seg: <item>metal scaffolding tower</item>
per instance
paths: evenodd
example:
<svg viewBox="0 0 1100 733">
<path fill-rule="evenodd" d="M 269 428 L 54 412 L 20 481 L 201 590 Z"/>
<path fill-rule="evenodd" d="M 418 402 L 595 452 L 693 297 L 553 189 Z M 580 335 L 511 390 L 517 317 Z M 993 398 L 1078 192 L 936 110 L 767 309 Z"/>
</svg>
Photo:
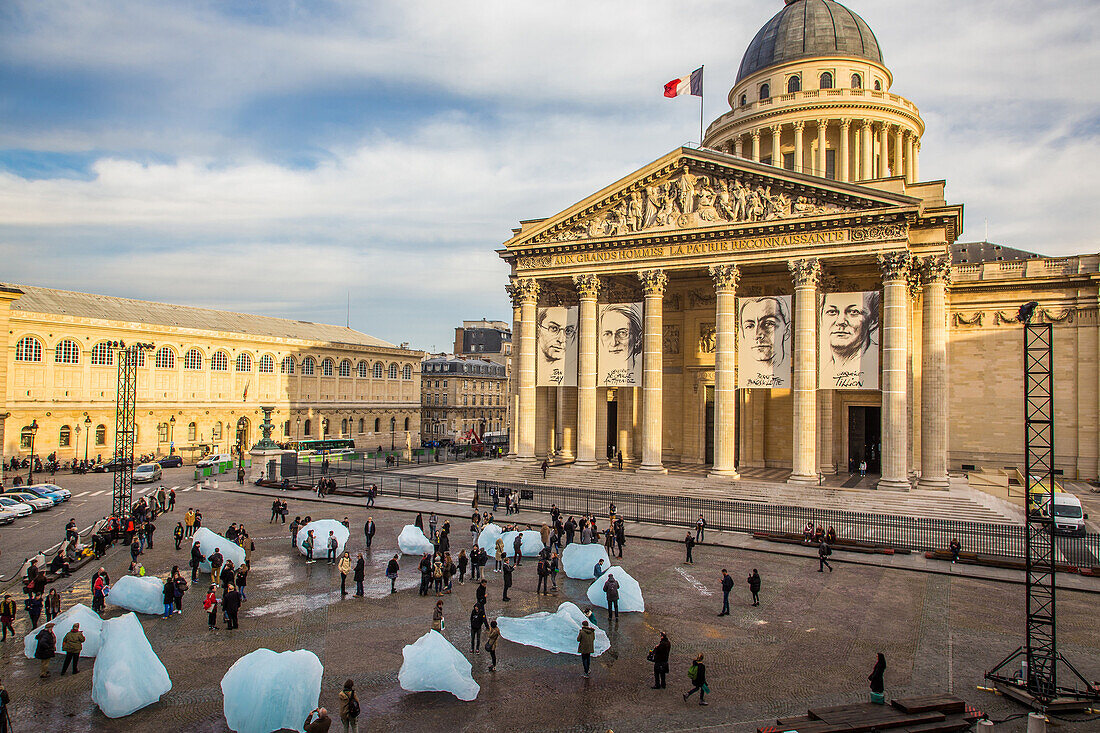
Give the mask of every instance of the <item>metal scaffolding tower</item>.
<svg viewBox="0 0 1100 733">
<path fill-rule="evenodd" d="M 118 370 L 114 459 L 116 464 L 114 475 L 112 511 L 114 516 L 121 519 L 129 516 L 132 503 L 132 497 L 137 379 L 137 369 L 140 356 L 144 351 L 152 348 L 152 344 L 142 343 L 133 343 L 128 346 L 122 341 L 108 344 L 117 350 Z"/>
</svg>

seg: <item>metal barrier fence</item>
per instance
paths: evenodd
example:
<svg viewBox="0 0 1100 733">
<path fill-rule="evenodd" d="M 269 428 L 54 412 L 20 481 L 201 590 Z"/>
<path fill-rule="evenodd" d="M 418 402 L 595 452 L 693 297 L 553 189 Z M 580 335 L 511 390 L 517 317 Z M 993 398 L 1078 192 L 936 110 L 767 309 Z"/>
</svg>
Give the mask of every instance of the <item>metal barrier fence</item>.
<svg viewBox="0 0 1100 733">
<path fill-rule="evenodd" d="M 364 496 L 372 485 L 378 488 L 381 496 L 392 497 L 412 498 L 430 501 L 451 502 L 466 501 L 459 497 L 460 483 L 453 479 L 435 479 L 382 472 L 368 473 L 370 472 L 356 473 L 350 472 L 334 473 L 330 470 L 327 476 L 336 482 L 336 490 L 328 493 Z"/>
<path fill-rule="evenodd" d="M 414 451 L 411 461 L 404 458 L 401 451 L 379 453 L 372 453 L 360 458 L 343 458 L 338 454 L 330 457 L 326 465 L 320 457 L 314 456 L 307 460 L 298 459 L 298 477 L 318 478 L 322 475 L 333 476 L 344 473 L 360 473 L 373 472 L 378 470 L 436 463 L 464 463 L 475 461 L 493 460 L 491 456 L 473 456 L 467 457 L 463 454 L 455 455 L 441 448 L 436 451 L 426 449 Z M 387 456 L 392 456 L 395 461 L 391 464 L 387 464 Z"/>
<path fill-rule="evenodd" d="M 553 503 L 564 515 L 595 514 L 606 517 L 613 503 L 616 512 L 627 520 L 693 528 L 699 516 L 703 516 L 708 529 L 748 532 L 788 533 L 801 534 L 807 523 L 833 528 L 841 539 L 855 540 L 917 551 L 946 550 L 951 539 L 958 538 L 964 551 L 1015 559 L 1024 559 L 1025 530 L 1022 525 L 990 523 L 881 514 L 681 496 L 664 496 L 617 491 L 548 486 L 510 482 L 479 480 L 476 487 L 483 507 L 493 505 L 489 490 L 516 492 L 520 496 L 520 509 L 548 511 Z M 1100 567 L 1100 534 L 1058 538 L 1056 544 L 1061 562 L 1078 567 Z"/>
</svg>

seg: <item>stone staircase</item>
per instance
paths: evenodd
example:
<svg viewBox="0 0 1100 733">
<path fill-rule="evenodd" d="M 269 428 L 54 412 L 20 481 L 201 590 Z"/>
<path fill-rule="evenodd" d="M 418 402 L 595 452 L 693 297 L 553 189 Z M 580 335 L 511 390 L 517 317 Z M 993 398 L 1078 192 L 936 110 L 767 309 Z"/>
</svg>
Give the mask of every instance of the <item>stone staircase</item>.
<svg viewBox="0 0 1100 733">
<path fill-rule="evenodd" d="M 507 459 L 409 468 L 402 473 L 429 474 L 433 477 L 453 479 L 471 486 L 478 480 L 494 480 L 552 486 L 710 498 L 916 517 L 925 517 L 994 523 L 1021 523 L 1023 517 L 981 501 L 970 488 L 956 486 L 948 491 L 911 490 L 907 492 L 873 490 L 874 477 L 868 477 L 855 488 L 842 488 L 839 477 L 830 477 L 831 482 L 819 487 L 796 486 L 784 483 L 787 472 L 777 469 L 749 470 L 737 481 L 707 476 L 696 466 L 670 466 L 668 475 L 641 474 L 628 466 L 622 472 L 605 467 L 594 470 L 577 468 L 571 464 L 550 467 L 545 481 L 538 464 L 521 464 Z"/>
</svg>

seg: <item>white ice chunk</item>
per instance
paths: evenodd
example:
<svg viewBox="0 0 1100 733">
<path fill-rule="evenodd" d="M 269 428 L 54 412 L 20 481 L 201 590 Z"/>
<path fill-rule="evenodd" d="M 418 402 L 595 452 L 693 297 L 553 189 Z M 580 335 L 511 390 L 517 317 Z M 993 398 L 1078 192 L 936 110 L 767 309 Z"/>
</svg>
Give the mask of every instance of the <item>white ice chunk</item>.
<svg viewBox="0 0 1100 733">
<path fill-rule="evenodd" d="M 110 587 L 110 592 L 106 599 L 108 604 L 129 610 L 147 614 L 163 614 L 164 609 L 163 594 L 164 581 L 154 576 L 145 576 L 141 577 L 128 575 L 120 578 Z"/>
<path fill-rule="evenodd" d="M 491 558 L 495 557 L 496 545 L 496 540 L 503 535 L 503 529 L 498 525 L 494 523 L 489 523 L 484 526 L 478 536 L 477 543 L 478 547 L 485 550 Z M 508 552 L 510 548 L 505 547 Z"/>
<path fill-rule="evenodd" d="M 197 542 L 200 546 L 203 559 L 199 566 L 201 571 L 209 573 L 211 569 L 208 559 L 217 549 L 225 560 L 233 561 L 234 567 L 238 567 L 245 562 L 246 554 L 243 548 L 224 537 L 215 533 L 206 527 L 201 527 L 194 533 L 192 546 Z"/>
<path fill-rule="evenodd" d="M 307 649 L 277 653 L 263 647 L 238 659 L 222 678 L 223 706 L 225 718 L 229 728 L 238 733 L 269 733 L 283 728 L 299 731 L 308 714 L 318 706 L 323 668 L 317 656 Z"/>
<path fill-rule="evenodd" d="M 350 536 L 350 530 L 339 521 L 330 519 L 314 520 L 299 529 L 296 540 L 299 552 L 304 556 L 308 555 L 303 545 L 309 531 L 314 531 L 314 542 L 313 555 L 314 559 L 327 559 L 329 533 L 333 532 L 338 544 L 336 552 L 338 558 L 343 551 Z"/>
<path fill-rule="evenodd" d="M 74 623 L 78 623 L 85 639 L 80 652 L 80 657 L 95 657 L 100 647 L 101 635 L 103 621 L 101 617 L 84 604 L 77 603 L 53 619 L 54 626 L 53 630 L 56 638 L 55 653 L 62 654 L 61 649 L 63 638 L 71 629 Z M 29 659 L 33 659 L 37 644 L 36 636 L 44 627 L 44 623 L 25 637 L 25 656 Z"/>
<path fill-rule="evenodd" d="M 119 617 L 106 620 L 103 625 L 101 646 L 93 669 L 91 698 L 108 718 L 116 718 L 125 716 L 158 701 L 160 697 L 171 690 L 172 684 L 167 671 L 151 647 L 136 614 L 129 613 Z"/>
<path fill-rule="evenodd" d="M 587 620 L 580 608 L 573 603 L 567 601 L 562 603 L 554 613 L 540 612 L 519 618 L 497 617 L 498 626 L 502 637 L 510 641 L 543 649 L 554 653 L 579 654 L 577 636 L 583 622 Z M 594 657 L 610 649 L 610 642 L 605 632 L 589 622 L 595 629 Z"/>
<path fill-rule="evenodd" d="M 582 545 L 574 542 L 567 545 L 563 551 L 561 558 L 563 570 L 567 577 L 575 579 L 594 579 L 594 567 L 600 559 L 604 562 L 603 568 L 604 572 L 612 565 L 605 548 L 601 545 L 597 544 Z"/>
<path fill-rule="evenodd" d="M 623 612 L 644 612 L 644 602 L 639 583 L 626 572 L 622 567 L 614 566 L 592 583 L 587 592 L 588 599 L 595 605 L 606 609 L 608 607 L 604 585 L 610 575 L 614 575 L 620 586 L 619 590 L 618 611 Z"/>
<path fill-rule="evenodd" d="M 544 547 L 542 541 L 540 532 L 532 530 L 526 530 L 521 532 L 512 531 L 504 532 L 502 536 L 504 544 L 506 555 L 510 557 L 514 556 L 514 542 L 518 533 L 522 536 L 521 543 L 521 555 L 524 557 L 537 557 Z"/>
<path fill-rule="evenodd" d="M 398 543 L 401 553 L 409 555 L 425 555 L 423 554 L 434 552 L 434 546 L 421 529 L 414 525 L 405 525 L 398 536 Z"/>
<path fill-rule="evenodd" d="M 443 635 L 431 629 L 415 642 L 402 648 L 404 661 L 399 672 L 399 682 L 402 689 L 414 692 L 425 692 L 436 691 L 449 692 L 462 701 L 475 700 L 481 688 L 472 678 L 472 665 Z"/>
</svg>

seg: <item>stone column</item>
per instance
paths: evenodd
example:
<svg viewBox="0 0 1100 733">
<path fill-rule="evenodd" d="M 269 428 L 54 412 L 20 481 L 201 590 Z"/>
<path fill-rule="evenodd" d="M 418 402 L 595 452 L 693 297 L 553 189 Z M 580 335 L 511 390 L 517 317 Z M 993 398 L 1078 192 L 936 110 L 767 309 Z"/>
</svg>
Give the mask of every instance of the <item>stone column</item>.
<svg viewBox="0 0 1100 733">
<path fill-rule="evenodd" d="M 579 293 L 578 360 L 577 457 L 576 466 L 593 468 L 597 465 L 595 452 L 596 434 L 596 343 L 597 336 L 596 305 L 600 282 L 596 275 L 577 275 L 573 279 Z"/>
<path fill-rule="evenodd" d="M 913 159 L 913 172 L 914 182 L 918 182 L 920 180 L 919 157 L 919 153 L 921 145 L 920 139 L 918 138 L 914 142 Z"/>
<path fill-rule="evenodd" d="M 509 447 L 508 458 L 514 459 L 518 456 L 517 446 L 519 431 L 519 394 L 518 383 L 521 321 L 522 317 L 519 293 L 514 285 L 508 284 L 506 290 L 512 302 L 513 314 L 513 336 L 512 363 L 508 379 L 508 394 L 507 398 L 509 431 Z M 445 434 L 447 428 L 445 424 L 442 431 Z M 443 413 L 446 418 L 446 408 Z"/>
<path fill-rule="evenodd" d="M 792 472 L 788 483 L 818 484 L 818 469 L 816 451 L 817 404 L 816 400 L 817 380 L 817 288 L 821 273 L 820 260 L 812 259 L 791 260 L 788 265 L 794 280 L 794 317 L 795 334 L 793 360 L 793 451 Z"/>
<path fill-rule="evenodd" d="M 834 456 L 833 422 L 834 418 L 833 406 L 835 391 L 831 390 L 821 390 L 819 404 L 819 425 L 818 444 L 819 472 L 828 475 L 836 474 L 837 472 Z"/>
<path fill-rule="evenodd" d="M 889 172 L 888 163 L 889 165 L 888 125 L 882 122 L 879 126 L 879 141 L 880 153 L 878 165 L 878 178 L 885 178 L 889 176 Z"/>
<path fill-rule="evenodd" d="M 743 157 L 743 137 L 739 134 L 734 141 L 733 153 L 735 156 L 740 158 Z"/>
<path fill-rule="evenodd" d="M 662 407 L 663 387 L 662 383 L 663 361 L 663 297 L 667 282 L 667 276 L 663 270 L 655 269 L 638 273 L 644 291 L 644 348 L 643 375 L 643 443 L 641 471 L 666 473 L 662 463 Z"/>
<path fill-rule="evenodd" d="M 564 419 L 565 415 L 564 404 L 564 399 L 565 387 L 560 386 L 554 389 L 555 397 L 555 426 L 553 446 L 556 455 L 565 457 L 569 450 L 564 446 Z"/>
<path fill-rule="evenodd" d="M 539 285 L 533 277 L 516 280 L 515 285 L 521 304 L 521 312 L 518 365 L 519 407 L 519 427 L 517 441 L 517 459 L 522 462 L 535 462 L 536 389 L 535 384 L 535 346 L 536 308 Z"/>
<path fill-rule="evenodd" d="M 622 454 L 625 462 L 630 462 L 632 458 L 632 446 L 633 438 L 632 434 L 634 387 L 621 387 L 616 390 L 617 410 L 617 427 L 618 437 L 616 443 L 617 448 Z M 613 460 L 613 467 L 618 466 Z"/>
<path fill-rule="evenodd" d="M 794 133 L 794 163 L 793 168 L 795 172 L 805 172 L 805 165 L 803 157 L 804 153 L 804 136 L 805 122 L 800 120 L 793 123 Z"/>
<path fill-rule="evenodd" d="M 882 417 L 881 428 L 882 454 L 881 458 L 882 468 L 878 488 L 908 490 L 910 486 L 907 469 L 907 376 L 906 353 L 908 318 L 908 303 L 907 280 L 911 263 L 911 255 L 906 252 L 879 255 L 883 281 L 882 378 Z"/>
<path fill-rule="evenodd" d="M 915 134 L 911 131 L 907 131 L 905 143 L 906 145 L 905 170 L 906 179 L 909 184 L 915 182 L 914 170 L 913 167 Z"/>
<path fill-rule="evenodd" d="M 923 307 L 922 328 L 921 414 L 920 441 L 921 473 L 917 488 L 936 489 L 949 489 L 947 466 L 948 395 L 946 353 L 946 289 L 950 276 L 951 265 L 948 256 L 933 256 L 925 259 L 921 267 Z"/>
<path fill-rule="evenodd" d="M 772 141 L 772 165 L 778 167 L 782 167 L 781 135 L 782 131 L 782 126 L 778 124 L 771 127 Z"/>
<path fill-rule="evenodd" d="M 837 177 L 839 181 L 846 182 L 850 181 L 849 138 L 851 120 L 848 118 L 840 119 L 840 143 L 838 155 Z"/>
<path fill-rule="evenodd" d="M 752 160 L 759 163 L 761 158 L 760 153 L 760 137 L 761 133 L 760 130 L 754 130 L 751 134 L 751 142 Z"/>
<path fill-rule="evenodd" d="M 860 180 L 870 180 L 874 178 L 872 124 L 868 119 L 861 122 L 860 134 L 861 159 L 860 172 Z"/>
<path fill-rule="evenodd" d="M 818 132 L 817 140 L 818 150 L 818 158 L 816 174 L 821 177 L 826 177 L 827 173 L 827 158 L 826 153 L 827 141 L 826 137 L 828 122 L 827 120 L 817 120 Z"/>
<path fill-rule="evenodd" d="M 735 265 L 718 265 L 709 267 L 709 272 L 714 280 L 716 291 L 715 401 L 714 408 L 714 462 L 710 474 L 739 479 L 735 463 L 736 450 L 735 439 L 736 401 L 737 397 L 735 368 L 736 306 L 736 290 L 739 278 L 739 268 Z"/>
<path fill-rule="evenodd" d="M 894 127 L 894 153 L 892 173 L 893 176 L 904 176 L 905 172 L 903 159 L 904 137 L 904 133 L 903 129 L 899 124 Z"/>
</svg>

